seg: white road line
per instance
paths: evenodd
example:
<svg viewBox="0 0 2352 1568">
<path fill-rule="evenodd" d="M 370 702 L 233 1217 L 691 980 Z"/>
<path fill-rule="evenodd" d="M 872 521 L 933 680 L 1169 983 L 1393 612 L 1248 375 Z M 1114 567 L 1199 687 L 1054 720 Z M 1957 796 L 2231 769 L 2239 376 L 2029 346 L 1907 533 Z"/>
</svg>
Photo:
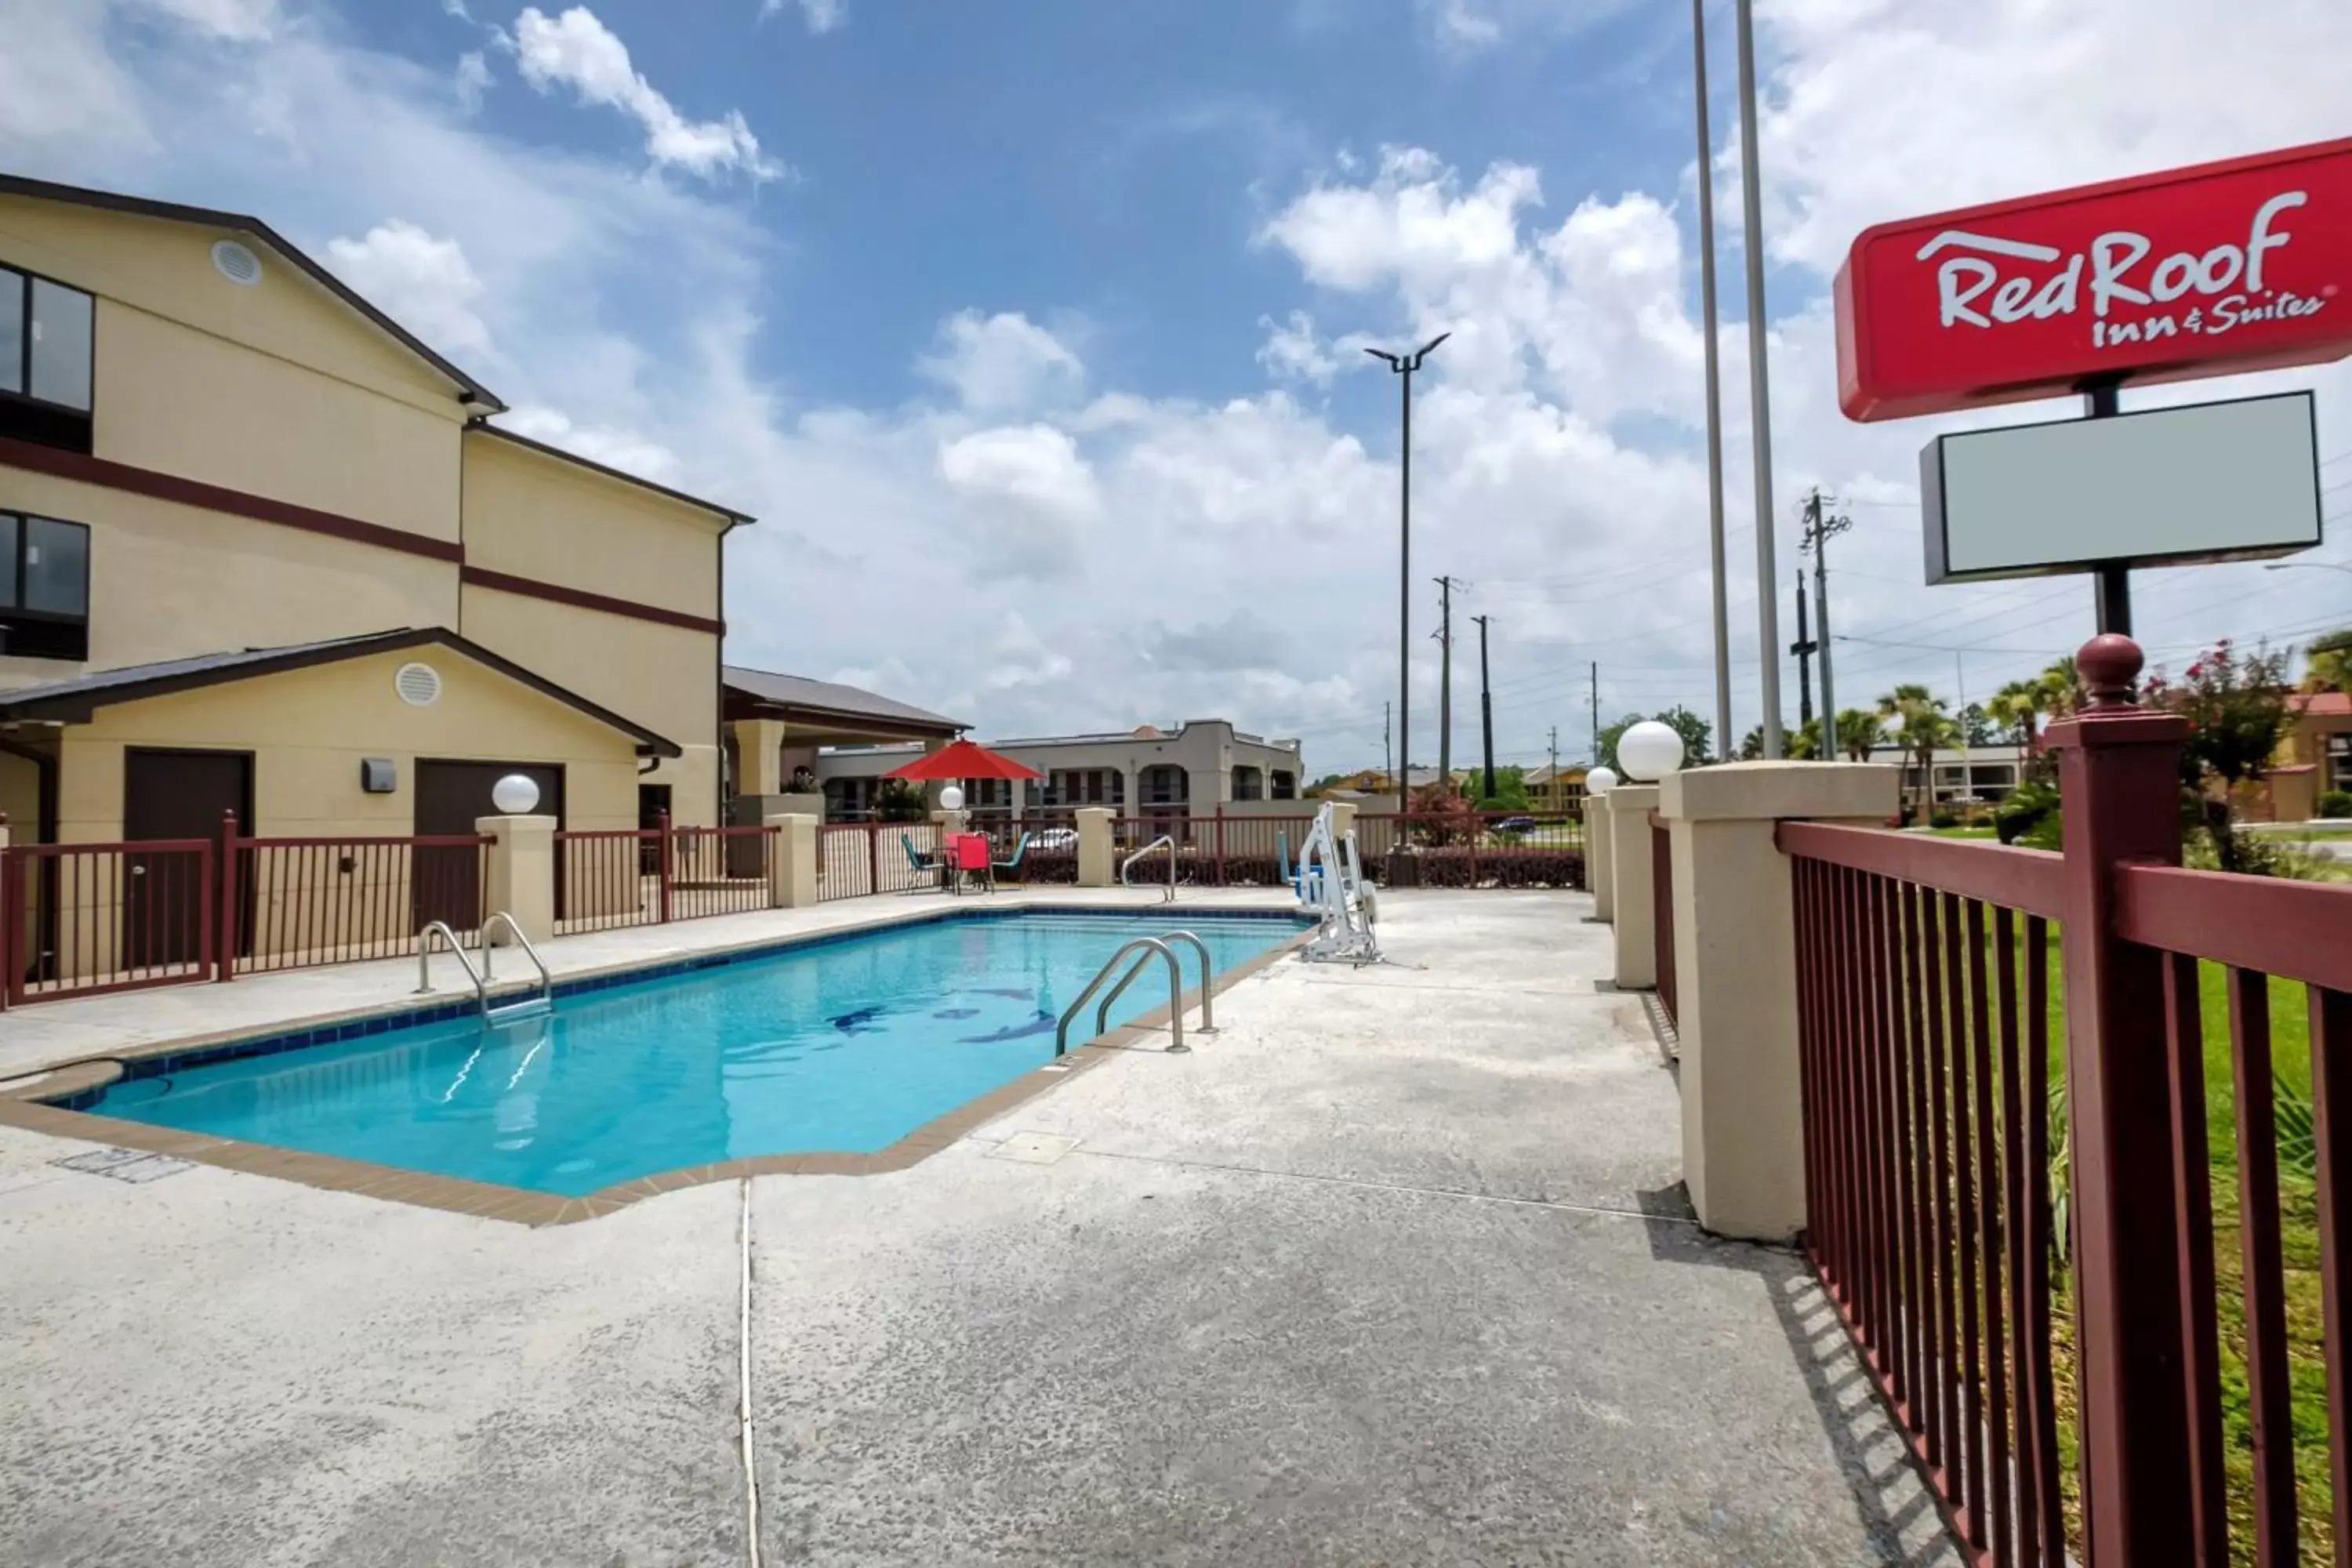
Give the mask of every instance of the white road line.
<svg viewBox="0 0 2352 1568">
<path fill-rule="evenodd" d="M 739 1400 L 740 1438 L 746 1491 L 747 1561 L 751 1568 L 761 1568 L 758 1478 L 755 1460 L 751 1371 L 751 1181 L 742 1178 L 740 1232 L 740 1372 Z"/>
</svg>

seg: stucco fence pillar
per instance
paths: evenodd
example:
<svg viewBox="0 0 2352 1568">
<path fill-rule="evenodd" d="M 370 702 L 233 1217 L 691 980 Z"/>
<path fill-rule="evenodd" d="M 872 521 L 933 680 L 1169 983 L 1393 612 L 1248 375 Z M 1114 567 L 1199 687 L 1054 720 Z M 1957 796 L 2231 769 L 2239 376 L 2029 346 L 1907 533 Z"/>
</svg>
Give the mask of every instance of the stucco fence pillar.
<svg viewBox="0 0 2352 1568">
<path fill-rule="evenodd" d="M 1878 827 L 1896 810 L 1901 779 L 1894 765 L 1758 761 L 1670 773 L 1656 792 L 1670 837 L 1684 1173 L 1701 1226 L 1721 1236 L 1787 1242 L 1805 1226 L 1795 925 L 1790 867 L 1773 841 L 1778 821 L 1801 819 Z"/>
<path fill-rule="evenodd" d="M 1650 817 L 1660 801 L 1660 785 L 1622 783 L 1611 793 L 1608 817 L 1609 856 L 1615 983 L 1620 989 L 1649 989 L 1657 983 Z"/>
<path fill-rule="evenodd" d="M 767 816 L 762 825 L 774 833 L 773 851 L 768 866 L 771 907 L 782 909 L 813 908 L 819 900 L 818 832 L 820 818 L 813 814 L 785 813 Z"/>
<path fill-rule="evenodd" d="M 554 836 L 558 820 L 550 815 L 478 817 L 476 832 L 490 839 L 484 876 L 484 915 L 503 910 L 511 917 L 523 936 L 535 944 L 553 936 L 556 917 Z M 492 937 L 492 945 L 512 945 L 512 937 L 502 929 Z"/>
<path fill-rule="evenodd" d="M 1105 807 L 1082 807 L 1076 812 L 1077 840 L 1077 886 L 1084 888 L 1108 888 L 1115 884 L 1114 811 Z"/>
<path fill-rule="evenodd" d="M 1590 797 L 1586 810 L 1584 832 L 1587 882 L 1594 900 L 1594 920 L 1607 923 L 1613 919 L 1614 900 L 1612 882 L 1611 819 L 1607 795 Z"/>
</svg>

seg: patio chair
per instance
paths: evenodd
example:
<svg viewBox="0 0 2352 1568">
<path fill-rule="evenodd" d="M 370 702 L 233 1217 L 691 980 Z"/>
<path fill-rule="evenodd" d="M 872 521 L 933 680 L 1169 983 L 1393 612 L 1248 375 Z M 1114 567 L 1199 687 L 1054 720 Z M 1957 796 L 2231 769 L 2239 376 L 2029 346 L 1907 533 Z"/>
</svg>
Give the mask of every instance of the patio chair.
<svg viewBox="0 0 2352 1568">
<path fill-rule="evenodd" d="M 910 867 L 919 876 L 928 878 L 943 878 L 947 869 L 947 863 L 938 852 L 919 851 L 913 844 L 910 834 L 901 833 L 901 843 Z M 911 892 L 923 890 L 923 884 L 919 883 L 907 890 Z"/>
<path fill-rule="evenodd" d="M 1019 872 L 1034 834 L 1024 830 L 1020 835 L 1012 853 L 1008 858 L 992 861 L 991 870 L 992 887 L 996 877 L 1003 874 Z"/>
</svg>

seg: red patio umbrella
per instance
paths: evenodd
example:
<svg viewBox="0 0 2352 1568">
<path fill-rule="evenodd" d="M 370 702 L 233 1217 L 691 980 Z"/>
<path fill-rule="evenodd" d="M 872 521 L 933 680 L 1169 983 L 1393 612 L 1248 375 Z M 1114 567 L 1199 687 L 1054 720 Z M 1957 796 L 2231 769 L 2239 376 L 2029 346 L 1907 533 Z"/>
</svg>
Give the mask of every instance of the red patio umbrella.
<svg viewBox="0 0 2352 1568">
<path fill-rule="evenodd" d="M 934 752 L 928 753 L 883 775 L 887 778 L 917 781 L 978 779 L 1035 780 L 1045 776 L 1038 772 L 969 740 L 960 739 Z"/>
</svg>

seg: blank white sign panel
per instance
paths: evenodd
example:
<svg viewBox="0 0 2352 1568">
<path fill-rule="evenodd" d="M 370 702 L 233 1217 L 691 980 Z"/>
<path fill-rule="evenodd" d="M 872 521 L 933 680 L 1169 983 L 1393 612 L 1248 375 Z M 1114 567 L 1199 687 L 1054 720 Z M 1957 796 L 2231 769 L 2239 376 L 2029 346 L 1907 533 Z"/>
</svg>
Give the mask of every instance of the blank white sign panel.
<svg viewBox="0 0 2352 1568">
<path fill-rule="evenodd" d="M 2175 563 L 2284 555 L 2321 543 L 2321 514 L 2313 398 L 2302 393 L 1941 437 L 1926 447 L 1921 458 L 1927 583 L 2019 576 L 2082 570 L 2100 563 Z"/>
</svg>

